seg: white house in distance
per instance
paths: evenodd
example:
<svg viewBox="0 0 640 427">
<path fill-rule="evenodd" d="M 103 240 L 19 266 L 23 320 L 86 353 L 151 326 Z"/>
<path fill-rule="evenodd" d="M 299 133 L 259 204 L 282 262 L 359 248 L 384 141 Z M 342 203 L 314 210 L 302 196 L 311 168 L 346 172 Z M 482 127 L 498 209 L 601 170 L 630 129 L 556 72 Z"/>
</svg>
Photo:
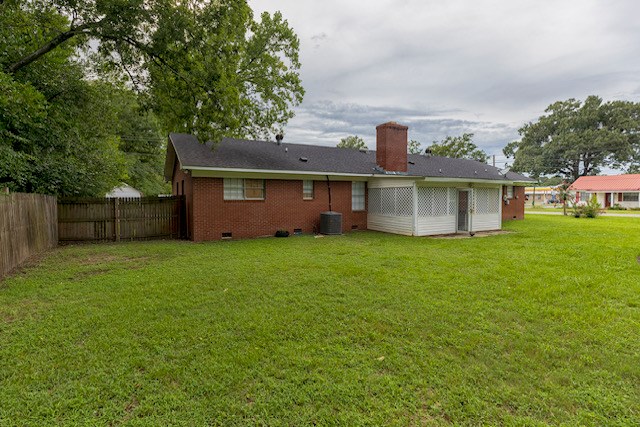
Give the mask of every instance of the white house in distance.
<svg viewBox="0 0 640 427">
<path fill-rule="evenodd" d="M 586 203 L 595 193 L 600 206 L 607 208 L 616 205 L 626 208 L 640 208 L 640 174 L 624 174 L 626 175 L 602 176 L 583 176 L 579 178 L 569 187 L 569 191 L 574 195 L 576 203 L 581 204 Z"/>
<path fill-rule="evenodd" d="M 113 189 L 108 193 L 106 194 L 105 198 L 139 198 L 143 197 L 143 193 L 140 191 L 132 187 L 125 183 L 122 183 L 122 185 Z"/>
<path fill-rule="evenodd" d="M 537 186 L 535 187 L 525 187 L 525 206 L 539 206 L 547 204 L 562 203 L 558 197 L 558 186 Z"/>
</svg>

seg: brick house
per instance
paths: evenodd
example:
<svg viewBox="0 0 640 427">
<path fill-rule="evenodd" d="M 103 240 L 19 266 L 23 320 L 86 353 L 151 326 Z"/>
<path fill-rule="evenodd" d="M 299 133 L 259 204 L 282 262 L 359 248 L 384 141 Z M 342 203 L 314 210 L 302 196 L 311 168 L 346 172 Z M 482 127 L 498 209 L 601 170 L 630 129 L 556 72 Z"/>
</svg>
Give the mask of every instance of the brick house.
<svg viewBox="0 0 640 427">
<path fill-rule="evenodd" d="M 278 230 L 286 230 L 292 233 L 318 232 L 321 213 L 327 211 L 342 213 L 342 232 L 368 229 L 408 235 L 428 235 L 501 229 L 502 219 L 522 219 L 524 215 L 524 185 L 530 182 L 529 178 L 510 172 L 503 174 L 496 168 L 476 161 L 432 156 L 407 154 L 407 127 L 390 122 L 377 126 L 377 151 L 274 142 L 254 141 L 225 138 L 218 144 L 201 144 L 194 135 L 170 133 L 165 166 L 165 178 L 171 181 L 173 195 L 185 195 L 188 237 L 195 241 L 272 236 Z"/>
</svg>

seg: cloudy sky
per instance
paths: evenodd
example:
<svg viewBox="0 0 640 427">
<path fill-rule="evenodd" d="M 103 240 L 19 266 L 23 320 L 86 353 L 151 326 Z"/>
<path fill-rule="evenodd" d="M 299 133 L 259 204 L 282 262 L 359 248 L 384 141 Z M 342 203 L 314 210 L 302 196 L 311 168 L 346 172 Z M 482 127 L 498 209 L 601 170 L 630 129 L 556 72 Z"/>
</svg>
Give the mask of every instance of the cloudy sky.
<svg viewBox="0 0 640 427">
<path fill-rule="evenodd" d="M 280 10 L 301 39 L 302 76 L 306 97 L 287 127 L 285 138 L 291 142 L 334 145 L 344 136 L 355 134 L 363 137 L 371 148 L 375 146 L 375 125 L 392 120 L 409 126 L 409 137 L 427 145 L 448 135 L 459 135 L 465 132 L 476 133 L 475 142 L 490 154 L 500 154 L 503 146 L 518 136 L 517 129 L 540 116 L 551 102 L 572 98 L 582 99 L 593 93 L 607 100 L 619 99 L 640 101 L 640 27 L 637 23 L 640 7 L 638 0 L 361 0 L 251 0 L 255 13 Z"/>
</svg>

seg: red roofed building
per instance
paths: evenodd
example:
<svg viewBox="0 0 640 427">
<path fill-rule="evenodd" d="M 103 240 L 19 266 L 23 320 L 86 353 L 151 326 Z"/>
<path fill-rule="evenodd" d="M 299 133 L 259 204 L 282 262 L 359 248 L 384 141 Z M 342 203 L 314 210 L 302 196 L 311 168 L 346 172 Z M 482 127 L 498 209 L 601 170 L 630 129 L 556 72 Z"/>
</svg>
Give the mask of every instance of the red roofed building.
<svg viewBox="0 0 640 427">
<path fill-rule="evenodd" d="M 583 203 L 589 200 L 595 192 L 599 203 L 603 207 L 609 207 L 617 204 L 626 208 L 640 208 L 640 174 L 624 174 L 626 175 L 604 176 L 583 176 L 577 179 L 569 188 L 570 192 L 575 196 L 576 203 Z"/>
</svg>

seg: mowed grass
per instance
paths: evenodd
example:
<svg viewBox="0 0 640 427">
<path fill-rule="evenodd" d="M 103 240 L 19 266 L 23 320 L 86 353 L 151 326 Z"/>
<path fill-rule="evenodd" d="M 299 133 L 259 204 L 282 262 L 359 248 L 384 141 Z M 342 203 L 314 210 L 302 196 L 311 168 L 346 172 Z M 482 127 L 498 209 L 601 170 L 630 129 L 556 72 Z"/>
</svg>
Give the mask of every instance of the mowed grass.
<svg viewBox="0 0 640 427">
<path fill-rule="evenodd" d="M 292 237 L 198 244 L 171 241 L 64 247 L 54 251 L 39 264 L 0 283 L 0 425 L 222 425 L 226 426 L 381 425 L 640 425 L 640 220 L 636 218 L 575 219 L 570 217 L 533 216 L 504 225 L 511 233 L 482 238 L 456 239 L 413 238 L 362 231 L 339 237 Z"/>
</svg>

